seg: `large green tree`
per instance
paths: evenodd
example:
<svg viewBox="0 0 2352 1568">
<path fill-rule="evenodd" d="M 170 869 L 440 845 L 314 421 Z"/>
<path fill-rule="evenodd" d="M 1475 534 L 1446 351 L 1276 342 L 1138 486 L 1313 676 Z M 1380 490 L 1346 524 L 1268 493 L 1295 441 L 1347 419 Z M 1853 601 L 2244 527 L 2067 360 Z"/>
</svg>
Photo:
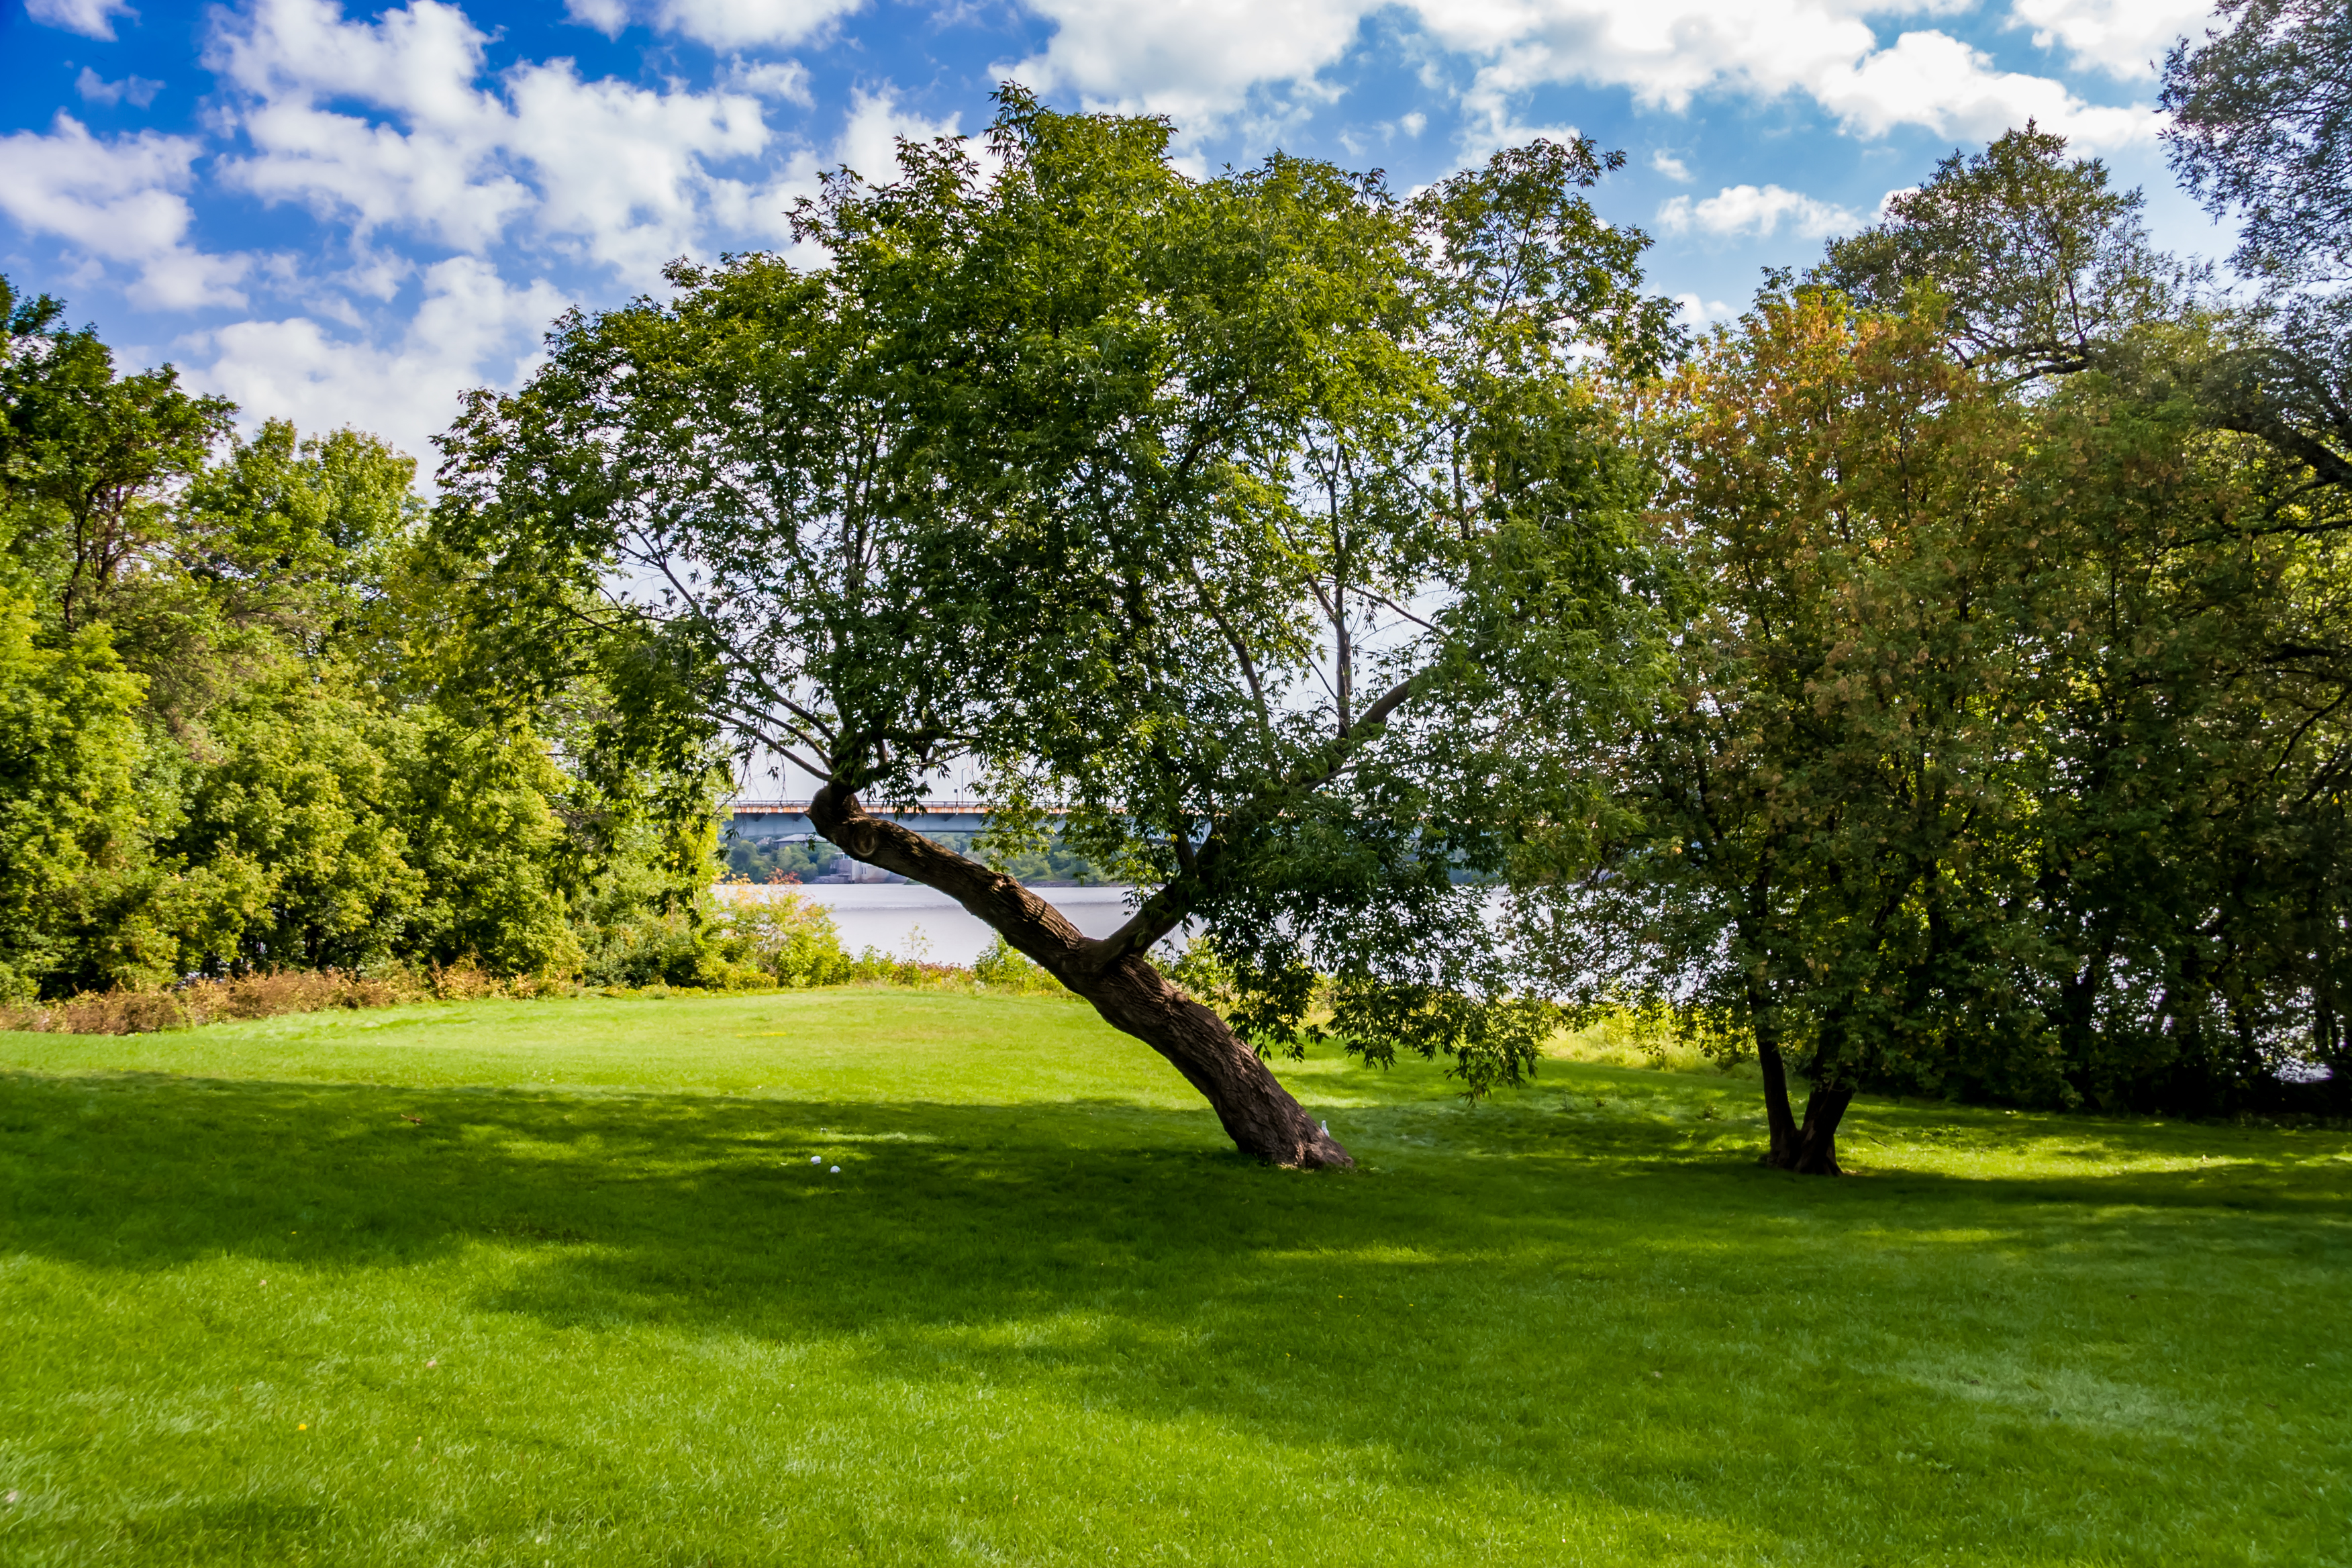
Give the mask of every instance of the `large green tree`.
<svg viewBox="0 0 2352 1568">
<path fill-rule="evenodd" d="M 1546 1025 L 1543 1007 L 1511 994 L 1472 879 L 1502 865 L 1515 814 L 1566 784 L 1528 775 L 1514 731 L 1538 708 L 1576 707 L 1630 680 L 1623 466 L 1582 358 L 1655 359 L 1667 345 L 1667 307 L 1639 292 L 1640 234 L 1602 225 L 1580 194 L 1609 163 L 1588 144 L 1534 144 L 1401 203 L 1377 179 L 1291 158 L 1202 181 L 1171 167 L 1161 121 L 1053 112 L 1009 88 L 980 161 L 961 143 L 903 144 L 889 184 L 838 174 L 795 218 L 818 263 L 757 255 L 670 271 L 674 299 L 559 322 L 545 368 L 516 396 L 477 395 L 446 443 L 441 536 L 483 562 L 483 614 L 514 638 L 516 669 L 551 668 L 596 638 L 620 638 L 649 678 L 643 701 L 764 748 L 814 776 L 813 823 L 846 853 L 945 891 L 1177 1068 L 1209 1100 L 1239 1148 L 1281 1164 L 1345 1164 L 1349 1156 L 1270 1075 L 1257 1050 L 1326 1026 L 1367 1056 L 1445 1051 L 1473 1089 L 1523 1071 Z M 911 800 L 956 765 L 981 769 L 1008 818 L 1058 805 L 1069 844 L 1145 889 L 1119 931 L 1090 940 L 1006 874 L 867 812 L 868 802 Z M 1188 923 L 1207 932 L 1237 980 L 1230 1021 L 1169 983 L 1149 954 Z"/>
<path fill-rule="evenodd" d="M 2310 467 L 2242 427 L 2211 395 L 2217 369 L 2244 352 L 2243 323 L 2199 305 L 2137 233 L 2136 202 L 2054 139 L 2027 131 L 1948 162 L 1880 227 L 1836 243 L 1807 288 L 1772 289 L 1645 402 L 1642 421 L 1664 459 L 1653 528 L 1682 631 L 1661 701 L 1588 759 L 1613 785 L 1596 861 L 1524 851 L 1522 910 L 1557 986 L 1592 998 L 1676 1006 L 1726 1046 L 1751 1039 L 1764 1067 L 1772 1164 L 1833 1172 L 1836 1120 L 1857 1088 L 2212 1113 L 2290 1100 L 2315 1063 L 2344 1070 L 2344 786 L 2348 776 L 2347 563 Z M 1812 1089 L 1801 1119 L 1787 1094 L 1791 1076 Z M 2105 301 L 2051 327 L 2063 301 Z"/>
</svg>

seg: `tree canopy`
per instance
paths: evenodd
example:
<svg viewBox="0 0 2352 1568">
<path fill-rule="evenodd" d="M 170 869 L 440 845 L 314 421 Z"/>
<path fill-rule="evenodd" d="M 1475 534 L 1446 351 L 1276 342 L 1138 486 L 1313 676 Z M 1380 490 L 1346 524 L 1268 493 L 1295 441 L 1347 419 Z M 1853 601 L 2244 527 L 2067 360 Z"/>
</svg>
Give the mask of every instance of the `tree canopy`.
<svg viewBox="0 0 2352 1568">
<path fill-rule="evenodd" d="M 170 366 L 125 374 L 94 331 L 68 327 L 60 303 L 0 284 L 0 1001 L 267 969 L 478 963 L 500 974 L 646 976 L 648 961 L 683 981 L 726 966 L 709 941 L 676 940 L 708 894 L 713 795 L 721 780 L 708 755 L 634 773 L 611 738 L 626 724 L 611 685 L 570 675 L 520 706 L 460 678 L 477 660 L 448 605 L 464 566 L 425 539 L 413 460 L 353 430 L 304 437 L 283 421 L 238 436 L 226 402 L 189 393 Z"/>
<path fill-rule="evenodd" d="M 1713 1047 L 1762 1058 L 1773 1164 L 1832 1172 L 1837 1119 L 1856 1089 L 2198 1112 L 2284 1100 L 2294 1074 L 2345 1085 L 2343 798 L 2351 762 L 2352 638 L 2334 484 L 2298 430 L 2253 422 L 2225 392 L 2252 355 L 2289 356 L 2265 324 L 2206 302 L 2138 233 L 2137 194 L 2110 193 L 2105 169 L 2031 128 L 1948 160 L 1874 229 L 1836 242 L 1803 287 L 1784 279 L 1641 399 L 1633 419 L 1660 455 L 1644 536 L 1679 632 L 1656 703 L 1579 758 L 1610 789 L 1598 854 L 1525 858 L 1517 918 L 1553 992 L 1668 1013 Z M 1786 1092 L 1792 1069 L 1812 1090 L 1801 1121 Z"/>
<path fill-rule="evenodd" d="M 672 265 L 664 296 L 561 318 L 528 384 L 466 399 L 428 507 L 406 458 L 361 433 L 247 428 L 166 368 L 128 374 L 53 301 L 1 294 L 0 998 L 257 967 L 477 961 L 511 973 L 727 977 L 707 895 L 722 756 L 808 780 L 811 821 L 841 851 L 947 892 L 1050 974 L 1181 1071 L 1244 1152 L 1288 1165 L 1350 1163 L 1265 1064 L 1325 1038 L 1380 1065 L 1408 1050 L 1444 1059 L 1468 1095 L 1524 1079 L 1564 1021 L 1623 1007 L 1761 1067 L 1772 1165 L 1830 1173 L 1845 1105 L 1866 1089 L 2200 1114 L 2348 1103 L 2347 790 L 2352 780 L 2352 329 L 2333 213 L 2335 13 L 2247 0 L 2168 64 L 2179 160 L 2209 202 L 2245 218 L 2248 294 L 2151 247 L 2139 195 L 2032 124 L 1951 156 L 1804 275 L 1772 273 L 1742 319 L 1692 342 L 1642 279 L 1643 234 L 1601 221 L 1586 193 L 1622 161 L 1582 140 L 1514 147 L 1408 198 L 1374 175 L 1286 155 L 1201 179 L 1174 167 L 1161 121 L 1054 111 L 1010 86 L 984 138 L 903 144 L 885 182 L 838 170 L 794 210 L 795 249 Z M 1009 872 L 1045 855 L 1135 885 L 1122 929 L 1089 939 Z M 978 840 L 931 838 L 875 814 L 974 778 L 995 811 Z M 833 973 L 799 934 L 770 931 L 763 964 Z"/>
<path fill-rule="evenodd" d="M 845 852 L 944 889 L 1202 1086 L 1243 1148 L 1293 1164 L 1346 1159 L 1265 1073 L 1254 1052 L 1326 1029 L 1376 1060 L 1401 1047 L 1446 1053 L 1474 1089 L 1522 1073 L 1546 1027 L 1544 1009 L 1513 994 L 1471 880 L 1501 868 L 1514 816 L 1547 787 L 1513 746 L 1515 714 L 1572 690 L 1580 712 L 1639 668 L 1640 625 L 1624 612 L 1626 459 L 1581 361 L 1654 365 L 1673 343 L 1666 304 L 1640 291 L 1641 235 L 1601 224 L 1581 195 L 1609 163 L 1588 143 L 1536 143 L 1402 202 L 1371 176 L 1286 156 L 1205 181 L 1175 171 L 1160 121 L 1054 112 L 1008 88 L 981 157 L 957 141 L 901 145 L 897 178 L 877 186 L 843 171 L 795 216 L 817 264 L 763 255 L 670 269 L 675 298 L 561 322 L 545 369 L 518 395 L 478 395 L 448 440 L 440 534 L 490 563 L 481 589 L 555 638 L 624 634 L 674 652 L 678 718 L 765 746 L 818 781 L 811 819 Z M 1146 890 L 1120 932 L 1088 941 L 1006 876 L 866 813 L 866 801 L 909 801 L 958 763 L 980 770 L 1012 820 L 1047 804 L 1067 810 L 1066 838 Z M 1204 931 L 1233 977 L 1234 1033 L 1158 974 L 1146 955 L 1187 923 Z M 549 584 L 599 601 L 576 619 L 537 612 Z M 1309 1016 L 1317 973 L 1329 975 L 1328 1019 Z"/>
</svg>

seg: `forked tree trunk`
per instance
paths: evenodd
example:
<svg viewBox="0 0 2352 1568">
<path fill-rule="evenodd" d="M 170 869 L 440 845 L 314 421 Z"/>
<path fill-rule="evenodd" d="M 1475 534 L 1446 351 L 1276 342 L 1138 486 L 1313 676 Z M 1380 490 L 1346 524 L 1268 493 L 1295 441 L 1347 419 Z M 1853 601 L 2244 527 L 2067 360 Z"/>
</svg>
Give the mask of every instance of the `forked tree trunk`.
<svg viewBox="0 0 2352 1568">
<path fill-rule="evenodd" d="M 1801 1125 L 1793 1115 L 1784 1059 L 1769 1025 L 1759 1023 L 1758 1046 L 1765 1095 L 1769 1142 L 1762 1162 L 1768 1167 L 1799 1173 L 1837 1175 L 1843 1173 L 1835 1157 L 1836 1129 L 1854 1092 L 1851 1087 L 1814 1087 L 1809 1095 Z"/>
<path fill-rule="evenodd" d="M 1799 1133 L 1794 1162 L 1788 1168 L 1798 1173 L 1833 1175 L 1843 1174 L 1836 1157 L 1835 1139 L 1838 1125 L 1855 1091 L 1850 1087 L 1833 1085 L 1825 1087 L 1816 1086 L 1809 1095 L 1803 1122 Z"/>
<path fill-rule="evenodd" d="M 944 892 L 1093 1006 L 1108 1023 L 1158 1050 L 1209 1101 L 1236 1148 L 1261 1160 L 1286 1167 L 1353 1166 L 1352 1158 L 1286 1091 L 1259 1058 L 1218 1016 L 1171 984 L 1140 952 L 1121 952 L 1081 933 L 1057 910 L 1011 878 L 952 851 L 899 824 L 870 816 L 850 793 L 827 785 L 810 802 L 809 817 L 819 832 L 850 856 Z"/>
</svg>

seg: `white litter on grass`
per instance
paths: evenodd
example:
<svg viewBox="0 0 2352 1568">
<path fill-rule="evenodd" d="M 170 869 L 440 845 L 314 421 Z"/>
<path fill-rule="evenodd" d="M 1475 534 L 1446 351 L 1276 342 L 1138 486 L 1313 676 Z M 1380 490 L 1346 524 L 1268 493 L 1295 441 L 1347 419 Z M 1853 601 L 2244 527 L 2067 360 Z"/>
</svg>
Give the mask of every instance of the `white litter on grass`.
<svg viewBox="0 0 2352 1568">
<path fill-rule="evenodd" d="M 836 1174 L 840 1173 L 841 1169 L 838 1165 L 835 1165 L 830 1168 L 831 1173 Z"/>
<path fill-rule="evenodd" d="M 1329 1131 L 1328 1121 L 1324 1121 L 1319 1123 L 1320 1130 L 1324 1134 L 1328 1134 Z"/>
<path fill-rule="evenodd" d="M 823 1161 L 821 1156 L 811 1156 L 811 1164 L 821 1164 Z"/>
</svg>

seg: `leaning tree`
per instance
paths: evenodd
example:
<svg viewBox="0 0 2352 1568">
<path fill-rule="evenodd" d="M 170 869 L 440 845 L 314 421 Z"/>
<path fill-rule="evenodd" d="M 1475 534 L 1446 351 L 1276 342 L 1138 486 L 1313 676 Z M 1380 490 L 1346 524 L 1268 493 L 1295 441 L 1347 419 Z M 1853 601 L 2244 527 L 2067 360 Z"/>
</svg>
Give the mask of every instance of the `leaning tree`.
<svg viewBox="0 0 2352 1568">
<path fill-rule="evenodd" d="M 475 565 L 479 610 L 520 669 L 554 669 L 590 642 L 631 648 L 642 708 L 770 752 L 816 778 L 810 820 L 845 854 L 945 892 L 1188 1078 L 1244 1152 L 1290 1166 L 1351 1163 L 1268 1072 L 1262 1053 L 1325 1030 L 1371 1060 L 1444 1053 L 1472 1092 L 1526 1070 L 1548 1014 L 1510 989 L 1478 887 L 1528 822 L 1574 823 L 1578 786 L 1531 763 L 1514 738 L 1538 716 L 1547 733 L 1642 678 L 1643 639 L 1623 499 L 1639 491 L 1590 384 L 1597 366 L 1654 363 L 1673 346 L 1668 306 L 1640 292 L 1641 233 L 1601 224 L 1580 193 L 1618 161 L 1585 142 L 1530 144 L 1403 201 L 1371 176 L 1287 157 L 1203 180 L 1172 168 L 1160 121 L 1053 112 L 1010 87 L 983 144 L 903 142 L 889 184 L 840 171 L 795 211 L 796 251 L 671 268 L 672 298 L 559 321 L 542 370 L 516 395 L 475 395 L 446 440 L 439 537 Z M 1003 825 L 1060 810 L 1072 843 L 1142 889 L 1120 930 L 1091 940 L 1013 879 L 867 809 L 918 800 L 954 768 L 983 777 Z M 1149 955 L 1180 929 L 1207 933 L 1232 978 L 1218 1014 L 1165 977 Z"/>
</svg>

